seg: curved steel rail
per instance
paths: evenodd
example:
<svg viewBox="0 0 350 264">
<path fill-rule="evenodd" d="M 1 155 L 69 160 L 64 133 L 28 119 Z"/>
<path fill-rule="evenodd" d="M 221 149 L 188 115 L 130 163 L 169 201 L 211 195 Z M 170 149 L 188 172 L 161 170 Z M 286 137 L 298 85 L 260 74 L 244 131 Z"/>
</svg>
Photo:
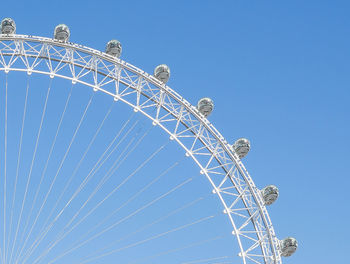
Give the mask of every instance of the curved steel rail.
<svg viewBox="0 0 350 264">
<path fill-rule="evenodd" d="M 217 194 L 224 207 L 224 211 L 228 216 L 233 228 L 233 233 L 237 238 L 243 263 L 281 263 L 280 244 L 276 236 L 260 192 L 242 163 L 229 144 L 211 123 L 192 105 L 173 90 L 151 75 L 124 61 L 97 50 L 73 43 L 66 43 L 48 38 L 24 35 L 0 35 L 0 71 L 23 71 L 29 74 L 36 73 L 49 75 L 51 78 L 58 77 L 70 80 L 74 83 L 80 83 L 112 96 L 116 100 L 120 100 L 146 116 L 170 135 L 170 139 L 175 140 L 195 162 L 199 166 L 201 174 L 205 175 L 213 187 L 213 192 Z"/>
</svg>

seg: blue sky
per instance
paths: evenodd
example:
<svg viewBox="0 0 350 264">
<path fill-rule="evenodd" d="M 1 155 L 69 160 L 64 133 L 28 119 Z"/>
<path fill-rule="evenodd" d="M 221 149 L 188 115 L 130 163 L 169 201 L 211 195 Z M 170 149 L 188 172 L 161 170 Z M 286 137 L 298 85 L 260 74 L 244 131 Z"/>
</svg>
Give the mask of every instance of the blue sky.
<svg viewBox="0 0 350 264">
<path fill-rule="evenodd" d="M 56 23 L 65 23 L 71 28 L 71 41 L 102 50 L 108 40 L 115 38 L 121 41 L 123 49 L 121 58 L 148 72 L 152 72 L 155 66 L 162 63 L 169 64 L 172 74 L 168 85 L 194 104 L 202 97 L 212 97 L 216 106 L 210 120 L 228 140 L 233 142 L 237 137 L 246 137 L 251 140 L 252 148 L 244 163 L 257 185 L 262 187 L 268 184 L 276 184 L 280 190 L 279 200 L 268 209 L 277 234 L 281 238 L 291 235 L 299 240 L 299 250 L 285 263 L 345 263 L 350 249 L 348 224 L 349 210 L 348 187 L 350 183 L 348 165 L 350 143 L 349 139 L 350 57 L 350 22 L 349 15 L 350 3 L 346 1 L 142 1 L 79 1 L 44 2 L 40 1 L 7 1 L 1 5 L 1 17 L 13 17 L 17 24 L 17 33 L 44 36 L 51 36 Z"/>
</svg>

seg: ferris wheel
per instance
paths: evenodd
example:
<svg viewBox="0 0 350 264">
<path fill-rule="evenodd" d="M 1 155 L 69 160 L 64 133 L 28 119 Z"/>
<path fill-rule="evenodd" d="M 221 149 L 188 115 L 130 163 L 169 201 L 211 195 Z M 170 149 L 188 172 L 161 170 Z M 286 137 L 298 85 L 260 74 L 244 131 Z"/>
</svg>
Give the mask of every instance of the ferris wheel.
<svg viewBox="0 0 350 264">
<path fill-rule="evenodd" d="M 164 64 L 157 66 L 152 75 L 120 59 L 122 51 L 121 43 L 116 40 L 109 41 L 104 52 L 70 42 L 70 30 L 64 23 L 56 26 L 53 38 L 16 34 L 16 25 L 12 19 L 6 18 L 1 21 L 0 52 L 1 114 L 2 130 L 0 135 L 2 200 L 0 218 L 3 223 L 0 233 L 0 263 L 197 263 L 282 263 L 282 258 L 292 255 L 297 250 L 297 241 L 291 237 L 279 239 L 276 235 L 266 207 L 275 202 L 280 192 L 274 184 L 258 189 L 241 161 L 250 151 L 250 141 L 241 137 L 230 145 L 208 119 L 214 108 L 211 98 L 202 98 L 195 107 L 167 85 L 170 75 L 170 68 Z M 203 178 L 209 184 L 201 187 Z"/>
</svg>

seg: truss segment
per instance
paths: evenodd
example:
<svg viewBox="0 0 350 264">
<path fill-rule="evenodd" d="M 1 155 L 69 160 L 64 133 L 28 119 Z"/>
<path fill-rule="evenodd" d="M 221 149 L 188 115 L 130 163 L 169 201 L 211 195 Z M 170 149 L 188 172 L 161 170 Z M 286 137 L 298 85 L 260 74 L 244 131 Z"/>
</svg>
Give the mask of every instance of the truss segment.
<svg viewBox="0 0 350 264">
<path fill-rule="evenodd" d="M 247 170 L 224 138 L 210 122 L 193 106 L 173 90 L 151 75 L 126 62 L 99 51 L 80 45 L 72 43 L 64 43 L 48 38 L 19 35 L 0 35 L 0 70 L 7 72 L 12 71 L 23 71 L 29 74 L 36 73 L 48 75 L 52 78 L 58 77 L 70 80 L 74 83 L 80 83 L 97 91 L 103 92 L 125 103 L 146 116 L 167 133 L 183 148 L 187 156 L 191 157 L 199 167 L 201 174 L 205 175 L 213 187 L 213 192 L 218 196 L 231 223 L 240 249 L 240 254 L 243 263 L 281 263 L 279 244 L 259 190 L 255 185 Z"/>
</svg>

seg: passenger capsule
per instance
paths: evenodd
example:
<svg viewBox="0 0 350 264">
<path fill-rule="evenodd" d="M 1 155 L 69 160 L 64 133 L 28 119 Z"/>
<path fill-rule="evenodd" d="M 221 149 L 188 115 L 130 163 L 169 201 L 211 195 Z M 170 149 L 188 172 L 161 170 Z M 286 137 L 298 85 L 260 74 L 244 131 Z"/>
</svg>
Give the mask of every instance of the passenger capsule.
<svg viewBox="0 0 350 264">
<path fill-rule="evenodd" d="M 270 205 L 276 201 L 279 195 L 279 191 L 277 187 L 274 185 L 269 185 L 265 187 L 261 190 L 262 195 L 265 205 Z"/>
<path fill-rule="evenodd" d="M 197 105 L 197 108 L 201 114 L 202 114 L 206 117 L 209 116 L 212 111 L 213 111 L 214 105 L 213 101 L 209 98 L 203 98 L 201 99 L 200 99 Z"/>
<path fill-rule="evenodd" d="M 288 237 L 284 239 L 280 242 L 281 244 L 281 255 L 285 257 L 291 256 L 297 250 L 298 244 L 296 239 L 292 237 Z"/>
<path fill-rule="evenodd" d="M 169 80 L 170 76 L 170 69 L 167 65 L 163 64 L 161 64 L 156 67 L 154 71 L 154 76 L 158 79 L 164 83 L 165 83 Z"/>
<path fill-rule="evenodd" d="M 4 18 L 1 23 L 1 33 L 4 34 L 15 34 L 16 32 L 16 25 L 13 19 L 9 18 Z"/>
<path fill-rule="evenodd" d="M 70 31 L 67 25 L 63 24 L 60 24 L 56 26 L 54 32 L 54 37 L 57 41 L 58 40 L 65 42 L 69 40 L 70 35 Z"/>
<path fill-rule="evenodd" d="M 233 148 L 235 152 L 236 152 L 240 159 L 246 156 L 250 149 L 250 141 L 248 139 L 244 138 L 240 138 L 233 144 Z"/>
<path fill-rule="evenodd" d="M 122 50 L 122 48 L 121 43 L 117 40 L 111 40 L 107 43 L 105 52 L 108 54 L 119 58 L 121 54 Z"/>
</svg>

